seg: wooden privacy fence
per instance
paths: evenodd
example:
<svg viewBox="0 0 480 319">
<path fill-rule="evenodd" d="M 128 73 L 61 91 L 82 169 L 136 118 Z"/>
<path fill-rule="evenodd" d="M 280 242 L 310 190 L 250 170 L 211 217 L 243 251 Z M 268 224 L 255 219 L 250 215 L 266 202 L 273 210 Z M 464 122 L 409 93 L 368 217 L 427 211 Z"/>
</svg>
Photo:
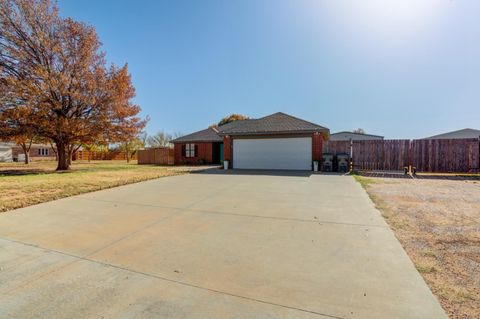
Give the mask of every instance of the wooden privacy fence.
<svg viewBox="0 0 480 319">
<path fill-rule="evenodd" d="M 126 160 L 127 156 L 125 152 L 121 151 L 110 150 L 108 151 L 94 151 L 80 150 L 79 152 L 78 150 L 74 156 L 75 161 L 76 160 Z M 137 152 L 130 154 L 130 159 L 134 159 L 133 160 L 137 159 Z"/>
<path fill-rule="evenodd" d="M 355 169 L 362 170 L 402 170 L 407 166 L 411 165 L 417 168 L 417 171 L 426 172 L 480 172 L 480 139 L 451 139 L 435 140 L 423 139 L 421 140 L 383 140 L 361 141 L 326 141 L 324 148 L 324 152 L 336 154 L 353 152 L 352 158 Z"/>
<path fill-rule="evenodd" d="M 420 171 L 431 172 L 479 172 L 480 166 L 480 146 L 479 139 L 440 139 L 438 140 L 413 140 L 411 144 L 412 162 L 415 167 Z"/>
<path fill-rule="evenodd" d="M 171 148 L 151 148 L 147 149 L 138 151 L 138 164 L 147 164 L 168 165 L 174 165 L 174 150 Z"/>
</svg>

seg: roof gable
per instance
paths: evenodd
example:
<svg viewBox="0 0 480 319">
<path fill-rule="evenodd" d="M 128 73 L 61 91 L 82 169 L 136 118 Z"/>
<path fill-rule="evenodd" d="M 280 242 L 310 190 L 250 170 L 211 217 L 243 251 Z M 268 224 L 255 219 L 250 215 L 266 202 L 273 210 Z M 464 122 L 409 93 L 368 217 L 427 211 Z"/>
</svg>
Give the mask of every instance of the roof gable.
<svg viewBox="0 0 480 319">
<path fill-rule="evenodd" d="M 330 132 L 327 128 L 321 126 L 295 117 L 281 112 L 279 112 L 257 119 L 249 119 L 236 121 L 223 125 L 218 128 L 221 135 L 249 135 L 273 133 L 299 133 L 322 132 Z"/>
<path fill-rule="evenodd" d="M 173 143 L 199 142 L 219 142 L 224 141 L 222 137 L 218 135 L 218 132 L 216 128 L 208 128 L 203 130 L 192 133 L 178 138 L 171 141 Z"/>
</svg>

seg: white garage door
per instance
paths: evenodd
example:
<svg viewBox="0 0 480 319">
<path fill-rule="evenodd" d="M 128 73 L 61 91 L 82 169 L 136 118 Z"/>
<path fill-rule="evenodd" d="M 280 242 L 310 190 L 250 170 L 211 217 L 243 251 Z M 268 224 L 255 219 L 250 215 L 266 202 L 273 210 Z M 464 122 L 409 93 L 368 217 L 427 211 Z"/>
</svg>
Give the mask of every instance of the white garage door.
<svg viewBox="0 0 480 319">
<path fill-rule="evenodd" d="M 277 169 L 300 170 L 311 170 L 312 160 L 312 140 L 308 137 L 300 138 L 281 138 L 259 139 L 233 139 L 233 167 L 239 169 Z"/>
</svg>

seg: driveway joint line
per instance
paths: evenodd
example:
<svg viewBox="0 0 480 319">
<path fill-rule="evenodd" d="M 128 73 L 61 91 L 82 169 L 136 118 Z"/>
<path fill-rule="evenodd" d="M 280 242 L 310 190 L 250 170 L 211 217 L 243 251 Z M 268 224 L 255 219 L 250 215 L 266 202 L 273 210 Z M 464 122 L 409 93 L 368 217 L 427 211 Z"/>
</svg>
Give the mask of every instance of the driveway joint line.
<svg viewBox="0 0 480 319">
<path fill-rule="evenodd" d="M 265 216 L 250 214 L 231 213 L 227 212 L 205 210 L 192 208 L 191 207 L 197 204 L 201 201 L 199 201 L 184 207 L 177 207 L 162 205 L 145 204 L 141 203 L 126 202 L 122 202 L 105 200 L 86 198 L 82 198 L 83 200 L 92 201 L 96 201 L 110 203 L 117 203 L 129 205 L 136 205 L 146 207 L 161 208 L 170 209 L 174 209 L 180 211 L 177 213 L 187 213 L 194 212 L 201 213 L 222 215 L 266 219 L 279 220 L 312 223 L 329 224 L 350 226 L 357 227 L 363 227 L 388 228 L 388 226 L 383 225 L 351 223 L 330 221 L 325 220 L 313 219 L 305 219 L 285 217 Z"/>
<path fill-rule="evenodd" d="M 170 218 L 171 217 L 176 216 L 179 214 L 184 213 L 183 211 L 180 211 L 176 212 L 172 212 L 163 217 L 158 219 L 153 222 L 148 224 L 117 239 L 91 252 L 84 256 L 86 258 L 95 254 L 116 244 L 138 233 L 156 225 Z"/>
<path fill-rule="evenodd" d="M 247 217 L 265 219 L 279 220 L 288 221 L 302 222 L 309 223 L 330 224 L 341 225 L 351 226 L 366 227 L 370 227 L 387 228 L 387 226 L 377 225 L 362 224 L 350 223 L 330 221 L 321 220 L 317 219 L 309 220 L 311 219 L 304 219 L 284 217 L 266 216 L 247 214 L 232 213 L 215 211 L 201 210 L 191 209 L 187 209 L 188 212 L 196 212 L 210 214 L 214 214 L 232 216 Z"/>
<path fill-rule="evenodd" d="M 189 207 L 193 206 L 218 194 L 218 193 L 215 194 L 206 196 L 206 197 L 199 200 L 183 208 L 178 208 L 176 212 L 172 212 L 158 219 L 153 222 L 148 224 L 117 239 L 87 254 L 82 258 L 88 258 L 88 257 L 100 252 L 103 250 L 113 246 L 122 241 L 129 238 L 134 235 L 140 232 L 157 225 L 170 218 L 170 217 L 177 216 L 181 214 L 184 214 L 188 212 Z"/>
<path fill-rule="evenodd" d="M 66 268 L 81 260 L 117 269 L 156 279 L 169 282 L 180 285 L 206 291 L 233 297 L 250 301 L 274 306 L 298 311 L 335 319 L 344 319 L 346 318 L 333 315 L 327 314 L 316 311 L 277 303 L 252 297 L 245 296 L 202 286 L 158 275 L 136 270 L 129 268 L 89 258 L 90 254 L 83 257 L 70 253 L 43 247 L 38 245 L 4 237 L 0 237 L 1 240 L 3 240 L 19 244 L 66 256 L 77 259 L 73 261 L 44 274 L 41 276 L 43 277 L 49 274 Z M 21 285 L 22 287 L 42 277 L 40 277 Z M 12 292 L 20 287 L 15 287 L 15 288 L 11 290 Z"/>
<path fill-rule="evenodd" d="M 19 241 L 14 240 L 5 238 L 3 239 L 18 243 L 19 243 L 33 247 L 44 249 L 50 251 L 55 252 L 73 257 L 77 259 L 60 267 L 51 270 L 34 279 L 27 282 L 10 290 L 9 292 L 15 291 L 15 290 L 31 283 L 40 279 L 49 274 L 68 267 L 72 265 L 81 259 L 88 260 L 88 257 L 93 255 L 124 240 L 137 233 L 156 225 L 161 222 L 173 216 L 176 212 L 172 212 L 167 215 L 160 218 L 151 223 L 148 224 L 113 241 L 93 251 L 88 253 L 84 256 L 79 256 L 67 253 L 52 249 L 48 249 L 34 244 L 30 244 Z M 176 215 L 187 212 L 184 209 L 177 209 Z M 196 203 L 191 204 L 195 205 Z"/>
</svg>

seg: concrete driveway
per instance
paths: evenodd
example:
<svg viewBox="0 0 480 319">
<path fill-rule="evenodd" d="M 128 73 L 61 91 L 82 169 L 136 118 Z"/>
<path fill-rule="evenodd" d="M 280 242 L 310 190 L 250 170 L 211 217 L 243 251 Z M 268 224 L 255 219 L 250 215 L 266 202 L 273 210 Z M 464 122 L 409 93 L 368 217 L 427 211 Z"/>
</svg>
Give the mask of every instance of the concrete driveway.
<svg viewBox="0 0 480 319">
<path fill-rule="evenodd" d="M 298 173 L 225 173 L 219 171 L 164 178 L 69 198 L 0 214 L 0 318 L 302 318 L 446 318 L 445 314 L 404 251 L 365 193 L 352 177 Z"/>
</svg>

